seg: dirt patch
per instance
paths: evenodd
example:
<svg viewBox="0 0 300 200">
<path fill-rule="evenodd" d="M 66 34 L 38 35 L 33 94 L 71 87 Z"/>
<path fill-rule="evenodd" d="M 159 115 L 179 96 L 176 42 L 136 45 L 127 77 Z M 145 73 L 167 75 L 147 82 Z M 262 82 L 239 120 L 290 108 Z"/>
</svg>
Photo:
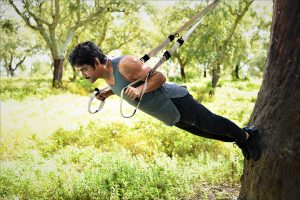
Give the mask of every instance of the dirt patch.
<svg viewBox="0 0 300 200">
<path fill-rule="evenodd" d="M 199 188 L 197 191 L 197 195 L 193 198 L 191 199 L 196 200 L 237 200 L 238 198 L 240 187 L 240 185 L 238 184 L 233 184 L 235 185 L 230 184 L 214 185 L 205 184 L 201 184 L 200 183 Z"/>
</svg>

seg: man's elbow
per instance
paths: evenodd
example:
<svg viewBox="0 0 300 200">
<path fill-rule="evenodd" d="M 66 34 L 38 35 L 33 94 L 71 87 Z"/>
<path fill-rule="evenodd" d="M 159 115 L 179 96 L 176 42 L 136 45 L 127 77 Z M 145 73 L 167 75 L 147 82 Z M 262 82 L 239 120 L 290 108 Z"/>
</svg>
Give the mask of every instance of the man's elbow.
<svg viewBox="0 0 300 200">
<path fill-rule="evenodd" d="M 153 81 L 154 79 L 156 83 L 162 84 L 166 82 L 166 78 L 161 72 L 155 71 L 151 78 L 153 77 Z"/>
<path fill-rule="evenodd" d="M 161 84 L 165 83 L 166 82 L 166 78 L 162 73 L 161 75 Z"/>
</svg>

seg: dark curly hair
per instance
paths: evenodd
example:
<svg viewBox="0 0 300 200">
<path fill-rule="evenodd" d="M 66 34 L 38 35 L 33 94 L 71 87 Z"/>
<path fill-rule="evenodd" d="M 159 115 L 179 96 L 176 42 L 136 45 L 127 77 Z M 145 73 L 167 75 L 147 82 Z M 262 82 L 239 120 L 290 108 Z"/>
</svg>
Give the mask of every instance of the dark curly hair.
<svg viewBox="0 0 300 200">
<path fill-rule="evenodd" d="M 86 64 L 91 66 L 95 69 L 95 65 L 96 59 L 97 57 L 101 64 L 105 64 L 107 61 L 107 57 L 105 56 L 100 48 L 98 48 L 96 44 L 90 41 L 86 41 L 77 45 L 72 51 L 69 56 L 69 61 L 71 65 L 76 67 L 79 66 Z"/>
</svg>

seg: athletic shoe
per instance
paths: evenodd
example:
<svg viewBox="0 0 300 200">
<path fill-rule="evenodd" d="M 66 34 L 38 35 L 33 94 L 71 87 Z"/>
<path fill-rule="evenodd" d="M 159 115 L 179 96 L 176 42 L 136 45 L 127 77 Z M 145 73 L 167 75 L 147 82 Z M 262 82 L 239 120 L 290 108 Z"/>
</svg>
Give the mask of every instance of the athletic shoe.
<svg viewBox="0 0 300 200">
<path fill-rule="evenodd" d="M 253 127 L 244 127 L 243 130 L 247 132 L 249 134 L 249 138 L 247 139 L 245 143 L 250 156 L 254 161 L 256 161 L 260 158 L 261 154 L 260 141 L 260 136 L 258 131 L 255 127 L 251 126 Z"/>
<path fill-rule="evenodd" d="M 239 142 L 235 142 L 236 145 L 240 148 L 245 159 L 248 160 L 250 159 L 250 155 L 246 146 L 246 143 Z"/>
</svg>

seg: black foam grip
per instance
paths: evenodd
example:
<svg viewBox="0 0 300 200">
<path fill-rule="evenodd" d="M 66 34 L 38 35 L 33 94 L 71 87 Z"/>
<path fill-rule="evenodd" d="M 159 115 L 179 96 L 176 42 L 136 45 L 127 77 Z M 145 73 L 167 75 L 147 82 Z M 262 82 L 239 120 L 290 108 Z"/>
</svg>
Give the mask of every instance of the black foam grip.
<svg viewBox="0 0 300 200">
<path fill-rule="evenodd" d="M 163 56 L 166 58 L 167 61 L 171 56 L 171 54 L 167 51 L 165 51 Z"/>
<path fill-rule="evenodd" d="M 144 62 L 144 63 L 150 59 L 150 58 L 146 53 L 140 60 Z"/>
<path fill-rule="evenodd" d="M 97 92 L 95 96 L 97 96 L 100 92 L 101 91 L 97 88 L 95 88 L 94 91 L 98 91 Z"/>
<path fill-rule="evenodd" d="M 175 37 L 175 35 L 170 35 L 167 37 L 171 40 L 169 41 L 173 41 Z"/>
<path fill-rule="evenodd" d="M 177 41 L 180 45 L 181 46 L 184 42 L 183 38 L 182 37 L 177 40 Z"/>
</svg>

